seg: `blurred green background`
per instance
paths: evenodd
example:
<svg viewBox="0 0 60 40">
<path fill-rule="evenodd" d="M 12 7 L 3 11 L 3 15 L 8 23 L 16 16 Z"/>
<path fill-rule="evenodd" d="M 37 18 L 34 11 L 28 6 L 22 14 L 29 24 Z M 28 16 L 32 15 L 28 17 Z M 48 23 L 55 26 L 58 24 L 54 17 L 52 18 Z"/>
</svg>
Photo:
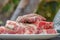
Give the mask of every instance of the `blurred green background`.
<svg viewBox="0 0 60 40">
<path fill-rule="evenodd" d="M 60 7 L 60 0 L 54 1 L 50 1 L 50 2 L 43 0 L 38 6 L 36 13 L 43 16 L 48 20 L 46 21 L 53 21 L 54 17 L 55 16 L 57 12 Z M 15 10 L 17 6 L 20 1 L 21 0 L 0 0 L 0 24 L 4 24 L 6 21 L 6 20 L 10 19 L 11 16 Z"/>
</svg>

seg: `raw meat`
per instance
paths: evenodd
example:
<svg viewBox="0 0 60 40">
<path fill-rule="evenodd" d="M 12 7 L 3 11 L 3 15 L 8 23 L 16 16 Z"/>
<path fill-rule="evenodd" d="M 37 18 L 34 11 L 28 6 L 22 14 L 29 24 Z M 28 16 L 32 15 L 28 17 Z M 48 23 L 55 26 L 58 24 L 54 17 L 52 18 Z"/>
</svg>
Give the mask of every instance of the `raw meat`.
<svg viewBox="0 0 60 40">
<path fill-rule="evenodd" d="M 19 25 L 17 22 L 8 20 L 8 22 L 7 20 L 5 27 L 6 25 L 6 28 L 14 30 L 16 30 L 16 28 L 20 26 Z"/>
<path fill-rule="evenodd" d="M 58 32 L 54 29 L 47 29 L 45 30 L 46 34 L 56 34 Z"/>
<path fill-rule="evenodd" d="M 28 27 L 25 28 L 26 30 L 25 34 L 35 34 L 37 31 L 37 27 L 35 25 L 31 24 L 27 24 L 26 26 Z"/>
<path fill-rule="evenodd" d="M 47 20 L 45 18 L 39 15 L 35 14 L 26 14 L 28 15 L 19 16 L 16 21 L 19 23 L 21 22 L 24 23 L 28 23 L 26 22 L 31 23 L 36 22 L 38 19 L 38 21 Z"/>
<path fill-rule="evenodd" d="M 16 31 L 15 30 L 7 29 L 7 34 L 16 34 Z"/>
<path fill-rule="evenodd" d="M 1 28 L 0 26 L 0 34 L 6 34 L 7 33 L 6 28 L 2 26 Z"/>
<path fill-rule="evenodd" d="M 1 26 L 3 27 L 0 27 L 0 34 L 56 34 L 57 32 L 54 28 L 53 30 L 54 26 L 53 28 L 53 22 L 48 22 L 44 20 L 47 20 L 43 17 L 39 15 L 35 14 L 26 14 L 28 15 L 19 16 L 16 21 L 14 21 L 8 20 L 6 23 L 5 27 Z"/>
<path fill-rule="evenodd" d="M 53 22 L 49 22 L 43 21 L 38 21 L 34 23 L 38 28 L 43 29 L 53 29 Z"/>
</svg>

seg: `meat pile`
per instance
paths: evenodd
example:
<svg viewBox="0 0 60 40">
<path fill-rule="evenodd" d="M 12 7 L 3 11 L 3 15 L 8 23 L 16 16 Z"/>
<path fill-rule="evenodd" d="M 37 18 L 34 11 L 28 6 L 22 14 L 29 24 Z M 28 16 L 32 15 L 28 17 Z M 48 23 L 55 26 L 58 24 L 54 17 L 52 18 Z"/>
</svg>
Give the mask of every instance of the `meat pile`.
<svg viewBox="0 0 60 40">
<path fill-rule="evenodd" d="M 46 19 L 43 17 L 39 15 L 32 13 L 34 14 L 29 14 L 21 16 L 18 17 L 16 21 L 7 20 L 5 27 L 3 26 L 0 27 L 0 34 L 56 34 L 58 32 L 54 29 L 53 24 L 53 22 L 46 22 Z"/>
</svg>

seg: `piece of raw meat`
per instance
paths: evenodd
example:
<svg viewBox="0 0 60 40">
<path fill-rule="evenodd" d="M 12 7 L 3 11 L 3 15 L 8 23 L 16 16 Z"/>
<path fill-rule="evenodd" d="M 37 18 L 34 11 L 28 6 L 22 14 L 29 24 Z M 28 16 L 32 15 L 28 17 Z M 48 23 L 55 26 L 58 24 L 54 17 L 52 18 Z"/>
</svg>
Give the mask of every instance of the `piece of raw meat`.
<svg viewBox="0 0 60 40">
<path fill-rule="evenodd" d="M 54 28 L 53 25 L 54 25 L 53 22 L 46 22 L 45 27 L 42 28 L 47 29 L 53 29 Z"/>
<path fill-rule="evenodd" d="M 16 28 L 20 26 L 17 22 L 9 20 L 7 21 L 5 27 L 6 25 L 6 28 L 14 30 L 16 30 Z"/>
<path fill-rule="evenodd" d="M 57 32 L 57 30 L 53 29 L 45 29 L 45 33 L 48 34 L 56 34 Z"/>
<path fill-rule="evenodd" d="M 37 31 L 37 27 L 33 24 L 29 24 L 25 25 L 28 27 L 25 28 L 26 30 L 25 34 L 35 34 Z"/>
<path fill-rule="evenodd" d="M 1 26 L 0 29 L 0 34 L 6 34 L 7 32 L 5 27 Z"/>
<path fill-rule="evenodd" d="M 43 21 L 38 21 L 34 23 L 39 29 L 53 29 L 53 22 L 49 22 Z"/>
<path fill-rule="evenodd" d="M 16 34 L 16 32 L 17 31 L 13 30 L 7 28 L 7 34 Z"/>
<path fill-rule="evenodd" d="M 22 15 L 24 16 L 19 16 L 16 21 L 19 23 L 21 22 L 24 23 L 28 23 L 26 22 L 31 23 L 36 22 L 38 19 L 38 21 L 47 20 L 45 18 L 40 15 L 39 15 L 32 13 L 33 14 Z"/>
<path fill-rule="evenodd" d="M 25 28 L 21 27 L 18 27 L 16 31 L 16 34 L 24 34 L 25 32 Z"/>
<path fill-rule="evenodd" d="M 2 26 L 0 28 L 0 34 L 16 34 L 16 32 L 14 32 L 14 30 L 9 29 Z"/>
<path fill-rule="evenodd" d="M 37 32 L 34 34 L 43 34 L 45 32 L 41 29 L 37 29 Z"/>
</svg>

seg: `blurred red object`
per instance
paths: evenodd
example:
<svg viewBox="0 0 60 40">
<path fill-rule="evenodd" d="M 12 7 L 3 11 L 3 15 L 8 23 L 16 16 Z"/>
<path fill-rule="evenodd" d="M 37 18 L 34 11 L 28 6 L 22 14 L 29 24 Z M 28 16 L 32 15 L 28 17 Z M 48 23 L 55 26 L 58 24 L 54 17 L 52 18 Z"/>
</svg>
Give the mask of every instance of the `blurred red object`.
<svg viewBox="0 0 60 40">
<path fill-rule="evenodd" d="M 19 23 L 21 22 L 24 23 L 28 23 L 26 22 L 31 23 L 33 23 L 37 21 L 38 20 L 39 21 L 43 21 L 44 20 L 45 22 L 46 19 L 40 15 L 38 15 L 34 13 L 35 14 L 31 13 L 33 14 L 22 15 L 24 16 L 19 16 L 16 21 Z"/>
<path fill-rule="evenodd" d="M 57 30 L 53 29 L 47 29 L 45 30 L 46 34 L 56 34 L 57 32 Z"/>
<path fill-rule="evenodd" d="M 43 21 L 38 21 L 34 23 L 38 28 L 43 29 L 53 29 L 53 22 L 49 22 Z"/>
<path fill-rule="evenodd" d="M 14 30 L 18 29 L 16 28 L 20 26 L 17 22 L 8 20 L 8 22 L 7 20 L 5 27 L 6 25 L 6 28 Z"/>
<path fill-rule="evenodd" d="M 7 34 L 16 34 L 16 31 L 15 30 L 7 29 Z"/>
<path fill-rule="evenodd" d="M 1 28 L 0 26 L 0 34 L 6 34 L 7 33 L 6 28 L 2 26 Z"/>
</svg>

